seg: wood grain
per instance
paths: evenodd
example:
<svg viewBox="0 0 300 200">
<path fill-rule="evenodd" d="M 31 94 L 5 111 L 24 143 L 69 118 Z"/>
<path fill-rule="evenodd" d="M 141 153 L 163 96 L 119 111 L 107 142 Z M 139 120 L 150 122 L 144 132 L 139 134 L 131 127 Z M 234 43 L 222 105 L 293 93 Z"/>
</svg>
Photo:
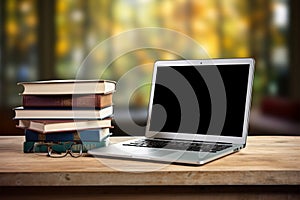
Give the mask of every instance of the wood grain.
<svg viewBox="0 0 300 200">
<path fill-rule="evenodd" d="M 172 164 L 114 159 L 95 158 L 90 156 L 75 158 L 68 156 L 64 158 L 50 158 L 35 154 L 24 154 L 22 151 L 22 144 L 25 138 L 21 136 L 14 136 L 6 137 L 2 136 L 0 139 L 0 186 L 19 186 L 23 185 L 30 186 L 75 186 L 79 185 L 84 186 L 95 186 L 108 185 L 113 186 L 128 185 L 195 185 L 300 185 L 300 137 L 295 136 L 252 136 L 248 137 L 247 147 L 239 152 L 207 164 L 203 166 L 177 165 Z M 116 142 L 129 139 L 128 137 L 111 137 L 112 142 Z"/>
</svg>

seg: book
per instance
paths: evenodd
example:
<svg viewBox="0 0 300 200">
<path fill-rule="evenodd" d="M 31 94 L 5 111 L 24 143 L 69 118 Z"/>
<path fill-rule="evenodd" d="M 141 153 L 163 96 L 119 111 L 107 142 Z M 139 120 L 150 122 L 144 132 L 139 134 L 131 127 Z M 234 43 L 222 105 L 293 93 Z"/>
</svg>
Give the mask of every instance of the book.
<svg viewBox="0 0 300 200">
<path fill-rule="evenodd" d="M 80 141 L 80 137 L 77 131 L 73 132 L 61 132 L 49 134 L 42 134 L 38 132 L 27 129 L 25 131 L 25 141 L 30 142 L 28 141 L 38 142 L 36 141 L 54 142 L 58 142 L 75 141 Z"/>
<path fill-rule="evenodd" d="M 111 134 L 109 128 L 103 128 L 105 129 L 86 130 L 82 131 L 64 132 L 60 132 L 48 134 L 44 134 L 34 131 L 27 129 L 25 129 L 25 141 L 30 142 L 28 141 L 38 142 L 36 141 L 55 142 L 73 141 L 92 142 L 99 142 L 104 140 L 108 138 Z"/>
<path fill-rule="evenodd" d="M 21 85 L 25 88 L 24 89 L 22 93 L 24 95 L 51 95 L 74 94 L 102 94 L 111 93 L 115 90 L 116 86 L 116 82 L 112 81 L 104 80 L 49 80 L 47 81 L 41 81 L 25 82 L 21 82 L 17 85 Z"/>
<path fill-rule="evenodd" d="M 93 108 L 102 108 L 107 107 L 112 105 L 112 93 L 108 93 L 110 94 L 99 94 L 77 95 L 24 95 L 22 96 L 23 106 L 25 108 L 46 107 L 52 107 L 50 108 L 61 107 L 72 107 Z"/>
<path fill-rule="evenodd" d="M 23 152 L 26 153 L 45 153 L 45 156 L 48 151 L 47 144 L 43 144 L 42 142 L 26 141 L 23 144 Z M 104 147 L 108 146 L 109 142 L 109 138 L 105 140 L 100 142 L 83 142 L 83 153 L 85 153 L 89 150 L 96 148 Z M 54 150 L 59 153 L 66 152 L 66 147 L 69 142 L 63 142 L 60 144 L 58 144 L 54 146 L 53 147 Z M 75 146 L 75 150 L 73 147 L 73 152 L 78 152 L 80 151 L 79 146 Z"/>
<path fill-rule="evenodd" d="M 69 109 L 63 108 L 59 109 L 59 108 L 54 109 L 38 108 L 30 108 L 18 107 L 14 109 L 15 113 L 15 115 L 14 119 L 103 119 L 108 117 L 112 115 L 113 113 L 113 108 L 114 107 L 110 106 L 105 108 L 99 109 Z"/>
<path fill-rule="evenodd" d="M 80 138 L 82 142 L 98 141 L 102 141 L 106 139 L 113 134 L 110 132 L 109 128 L 104 128 L 102 129 L 88 130 L 78 131 Z"/>
<path fill-rule="evenodd" d="M 94 129 L 104 128 L 111 127 L 111 120 L 112 119 L 108 118 L 107 119 L 97 120 L 80 120 L 76 121 L 72 120 L 19 120 L 17 127 L 20 128 L 32 130 L 41 133 L 46 134 L 56 132 L 77 131 L 79 130 Z"/>
</svg>

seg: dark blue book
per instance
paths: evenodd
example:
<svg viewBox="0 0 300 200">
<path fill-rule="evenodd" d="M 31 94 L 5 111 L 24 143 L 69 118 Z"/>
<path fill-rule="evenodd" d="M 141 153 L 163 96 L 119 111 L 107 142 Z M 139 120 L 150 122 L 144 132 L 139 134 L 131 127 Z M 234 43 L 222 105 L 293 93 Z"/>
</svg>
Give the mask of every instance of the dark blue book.
<svg viewBox="0 0 300 200">
<path fill-rule="evenodd" d="M 79 133 L 78 135 L 77 131 L 73 132 L 60 132 L 54 133 L 44 134 L 34 131 L 27 129 L 25 131 L 25 141 L 30 141 L 34 142 L 39 141 L 47 141 L 58 142 L 69 141 L 80 140 Z"/>
<path fill-rule="evenodd" d="M 25 141 L 23 144 L 23 152 L 26 153 L 47 153 L 48 151 L 48 145 L 50 144 L 45 143 L 44 145 L 43 142 Z M 109 143 L 109 138 L 100 142 L 84 142 L 82 143 L 83 147 L 83 153 L 85 153 L 89 150 L 96 148 L 104 147 L 108 145 Z M 69 146 L 69 142 L 61 142 L 58 144 L 53 144 L 52 148 L 57 152 L 61 153 L 67 151 Z M 73 152 L 79 152 L 80 150 L 79 146 L 77 145 L 76 145 L 74 146 L 73 147 Z"/>
<path fill-rule="evenodd" d="M 105 140 L 107 138 L 111 135 L 109 128 L 104 128 L 102 129 L 96 129 L 90 130 L 78 131 L 81 141 L 85 142 L 101 141 Z"/>
<path fill-rule="evenodd" d="M 66 132 L 59 132 L 43 134 L 38 132 L 27 129 L 25 129 L 25 141 L 30 141 L 35 142 L 40 141 L 51 142 L 56 142 L 75 141 L 92 142 L 99 142 L 104 140 L 110 136 L 109 128 L 105 128 L 103 129 L 97 129 L 80 131 Z"/>
</svg>

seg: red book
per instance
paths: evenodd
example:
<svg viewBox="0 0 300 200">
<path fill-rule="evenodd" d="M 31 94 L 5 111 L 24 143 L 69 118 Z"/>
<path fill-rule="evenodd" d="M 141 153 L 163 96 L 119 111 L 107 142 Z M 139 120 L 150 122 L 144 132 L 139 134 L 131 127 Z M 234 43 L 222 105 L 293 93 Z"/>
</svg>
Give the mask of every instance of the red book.
<svg viewBox="0 0 300 200">
<path fill-rule="evenodd" d="M 22 96 L 23 102 L 23 107 L 25 108 L 36 107 L 72 107 L 93 108 L 102 108 L 107 107 L 112 105 L 112 93 L 108 94 L 103 94 L 75 95 L 24 95 Z"/>
</svg>

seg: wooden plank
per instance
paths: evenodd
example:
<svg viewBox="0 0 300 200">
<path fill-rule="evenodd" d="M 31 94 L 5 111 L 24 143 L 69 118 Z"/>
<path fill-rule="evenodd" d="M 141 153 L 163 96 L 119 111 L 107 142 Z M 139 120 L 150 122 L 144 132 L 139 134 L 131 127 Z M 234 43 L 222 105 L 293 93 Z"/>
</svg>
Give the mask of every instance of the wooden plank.
<svg viewBox="0 0 300 200">
<path fill-rule="evenodd" d="M 300 137 L 295 136 L 256 136 L 248 137 L 247 147 L 239 152 L 199 167 L 199 166 L 180 165 L 113 159 L 108 159 L 89 157 L 73 158 L 69 156 L 60 159 L 47 157 L 34 154 L 26 154 L 22 153 L 22 144 L 25 138 L 20 136 L 13 137 L 0 137 L 0 186 L 16 186 L 20 185 L 35 186 L 45 185 L 46 186 L 57 186 L 62 185 L 66 186 L 87 185 L 162 185 L 295 185 L 300 184 Z M 115 142 L 129 139 L 127 138 L 113 137 L 111 141 Z"/>
<path fill-rule="evenodd" d="M 0 189 L 1 199 L 17 200 L 21 199 L 28 200 L 38 200 L 42 199 L 44 200 L 48 199 L 50 200 L 54 199 L 73 200 L 86 199 L 90 200 L 95 199 L 106 199 L 113 200 L 117 199 L 128 200 L 136 199 L 151 200 L 163 200 L 167 199 L 178 200 L 186 199 L 191 200 L 226 200 L 255 199 L 253 200 L 262 199 L 280 200 L 284 199 L 293 200 L 299 200 L 300 196 L 300 190 L 299 186 L 222 186 L 147 186 L 116 186 L 94 187 L 74 187 L 54 186 L 52 187 L 1 187 Z"/>
</svg>

